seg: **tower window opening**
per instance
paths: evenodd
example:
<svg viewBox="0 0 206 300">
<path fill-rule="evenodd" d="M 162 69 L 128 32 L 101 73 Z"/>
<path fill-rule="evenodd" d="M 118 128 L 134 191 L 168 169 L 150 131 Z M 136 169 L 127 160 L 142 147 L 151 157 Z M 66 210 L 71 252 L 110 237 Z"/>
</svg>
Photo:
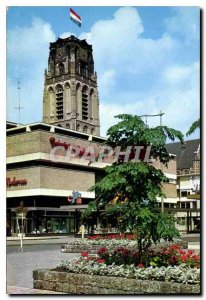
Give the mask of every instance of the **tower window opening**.
<svg viewBox="0 0 206 300">
<path fill-rule="evenodd" d="M 88 68 L 87 63 L 83 62 L 80 62 L 78 65 L 78 72 L 81 76 L 86 77 L 88 77 Z"/>
<path fill-rule="evenodd" d="M 88 126 L 86 124 L 83 128 L 83 132 L 86 133 L 88 132 Z"/>
<path fill-rule="evenodd" d="M 87 120 L 88 118 L 88 95 L 86 93 L 82 93 L 82 118 L 83 120 Z"/>
<path fill-rule="evenodd" d="M 58 120 L 63 119 L 63 90 L 61 86 L 60 85 L 57 89 L 56 96 L 56 116 Z"/>
<path fill-rule="evenodd" d="M 60 76 L 64 74 L 65 72 L 64 68 L 64 64 L 62 63 L 60 64 L 59 65 L 59 74 Z"/>
</svg>

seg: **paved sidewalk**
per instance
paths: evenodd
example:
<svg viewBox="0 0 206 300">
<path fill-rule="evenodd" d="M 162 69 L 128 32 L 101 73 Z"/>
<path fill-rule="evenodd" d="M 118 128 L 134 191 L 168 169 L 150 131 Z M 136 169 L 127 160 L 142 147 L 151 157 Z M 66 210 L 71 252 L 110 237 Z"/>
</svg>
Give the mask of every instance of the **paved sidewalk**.
<svg viewBox="0 0 206 300">
<path fill-rule="evenodd" d="M 11 286 L 7 286 L 7 294 L 22 294 L 20 295 L 29 294 L 66 294 L 61 292 L 57 292 L 46 290 L 36 289 L 21 287 Z"/>
<path fill-rule="evenodd" d="M 41 245 L 56 244 L 60 244 L 67 243 L 75 238 L 71 235 L 72 236 L 53 236 L 45 237 L 41 236 L 35 237 L 24 237 L 23 240 L 23 244 L 26 245 Z M 18 237 L 7 237 L 7 243 L 6 241 L 7 246 L 16 246 L 20 245 L 20 238 Z"/>
<path fill-rule="evenodd" d="M 33 278 L 32 274 L 34 269 L 46 269 L 55 268 L 53 267 L 63 260 L 68 260 L 79 256 L 81 254 L 69 253 L 61 253 L 59 245 L 33 245 L 31 246 L 24 246 L 24 253 L 17 252 L 15 247 L 8 247 L 10 252 L 8 252 L 7 257 L 7 282 L 8 286 L 15 286 L 20 287 L 33 288 Z"/>
</svg>

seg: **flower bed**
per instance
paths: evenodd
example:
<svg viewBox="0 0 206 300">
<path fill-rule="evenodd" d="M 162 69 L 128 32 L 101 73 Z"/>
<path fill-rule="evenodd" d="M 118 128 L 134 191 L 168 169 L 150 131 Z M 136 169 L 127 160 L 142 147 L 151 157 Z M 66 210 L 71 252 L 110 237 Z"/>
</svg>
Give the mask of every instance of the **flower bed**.
<svg viewBox="0 0 206 300">
<path fill-rule="evenodd" d="M 129 265 L 134 264 L 138 266 L 144 267 L 155 266 L 153 267 L 172 266 L 176 266 L 180 265 L 184 263 L 187 266 L 193 268 L 200 268 L 200 260 L 199 255 L 194 254 L 194 250 L 190 250 L 186 251 L 182 250 L 179 245 L 172 245 L 169 247 L 163 247 L 160 249 L 149 249 L 145 252 L 140 255 L 137 249 L 133 250 L 123 247 L 119 247 L 112 250 L 108 250 L 107 248 L 100 248 L 97 253 L 99 259 L 103 260 L 107 265 L 113 264 L 118 265 Z M 85 251 L 81 253 L 83 258 L 84 257 L 88 260 L 90 260 L 89 253 Z"/>
<path fill-rule="evenodd" d="M 123 239 L 105 238 L 103 239 L 99 237 L 95 237 L 97 238 L 87 239 L 75 239 L 71 241 L 67 244 L 62 244 L 61 247 L 61 252 L 66 253 L 80 253 L 83 251 L 88 251 L 92 253 L 97 253 L 98 249 L 101 247 L 105 247 L 109 249 L 113 249 L 117 247 L 122 247 L 120 246 L 126 247 L 129 249 L 136 249 L 137 245 L 136 241 L 131 239 Z M 177 239 L 172 242 L 169 242 L 162 240 L 158 244 L 154 244 L 150 247 L 155 249 L 160 248 L 163 246 L 168 247 L 173 244 L 178 245 L 185 249 L 187 248 L 187 242 Z"/>
<path fill-rule="evenodd" d="M 146 253 L 144 253 L 140 256 L 137 250 L 132 250 L 122 247 L 111 250 L 110 251 L 106 248 L 99 248 L 97 255 L 90 255 L 87 251 L 83 251 L 80 258 L 61 262 L 56 268 L 56 270 L 60 270 L 77 273 L 81 273 L 97 275 L 117 276 L 140 279 L 146 279 L 168 281 L 173 281 L 185 283 L 199 283 L 200 275 L 200 260 L 199 255 L 194 254 L 194 250 L 183 251 L 179 245 L 172 245 L 168 248 L 164 247 L 159 251 L 150 250 Z"/>
<path fill-rule="evenodd" d="M 199 256 L 194 254 L 192 250 L 187 251 L 182 250 L 179 245 L 173 245 L 168 248 L 163 247 L 160 251 L 150 251 L 147 255 L 139 256 L 139 252 L 122 247 L 111 250 L 110 251 L 106 248 L 100 248 L 97 254 L 89 254 L 88 251 L 83 251 L 81 257 L 67 261 L 62 261 L 52 270 L 46 271 L 36 270 L 33 275 L 35 288 L 50 289 L 71 294 L 165 294 L 187 294 L 200 293 L 200 279 Z"/>
<path fill-rule="evenodd" d="M 116 264 L 107 265 L 99 259 L 95 260 L 86 260 L 81 258 L 62 262 L 57 265 L 54 271 L 66 272 L 70 273 L 95 275 L 108 276 L 122 277 L 126 278 L 146 280 L 155 280 L 169 282 L 174 282 L 188 284 L 200 284 L 200 268 L 191 268 L 182 263 L 180 266 L 156 267 L 151 266 L 147 268 L 141 266 L 129 265 L 114 265 Z"/>
</svg>

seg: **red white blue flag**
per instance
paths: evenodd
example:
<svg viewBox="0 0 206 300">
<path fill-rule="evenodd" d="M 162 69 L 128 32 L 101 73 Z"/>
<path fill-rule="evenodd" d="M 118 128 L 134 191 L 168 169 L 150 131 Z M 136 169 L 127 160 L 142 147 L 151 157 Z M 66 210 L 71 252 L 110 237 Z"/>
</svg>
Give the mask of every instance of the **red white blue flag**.
<svg viewBox="0 0 206 300">
<path fill-rule="evenodd" d="M 82 22 L 81 18 L 74 10 L 70 8 L 70 19 L 76 23 L 80 28 L 81 26 L 81 22 Z"/>
</svg>

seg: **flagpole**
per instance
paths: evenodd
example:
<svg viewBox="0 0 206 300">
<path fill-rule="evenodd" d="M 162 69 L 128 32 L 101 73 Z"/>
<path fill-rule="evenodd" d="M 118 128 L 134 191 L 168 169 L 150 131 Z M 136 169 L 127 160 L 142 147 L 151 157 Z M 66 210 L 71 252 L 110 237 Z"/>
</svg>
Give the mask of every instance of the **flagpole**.
<svg viewBox="0 0 206 300">
<path fill-rule="evenodd" d="M 70 19 L 69 28 L 70 36 L 71 34 L 71 16 Z"/>
</svg>

